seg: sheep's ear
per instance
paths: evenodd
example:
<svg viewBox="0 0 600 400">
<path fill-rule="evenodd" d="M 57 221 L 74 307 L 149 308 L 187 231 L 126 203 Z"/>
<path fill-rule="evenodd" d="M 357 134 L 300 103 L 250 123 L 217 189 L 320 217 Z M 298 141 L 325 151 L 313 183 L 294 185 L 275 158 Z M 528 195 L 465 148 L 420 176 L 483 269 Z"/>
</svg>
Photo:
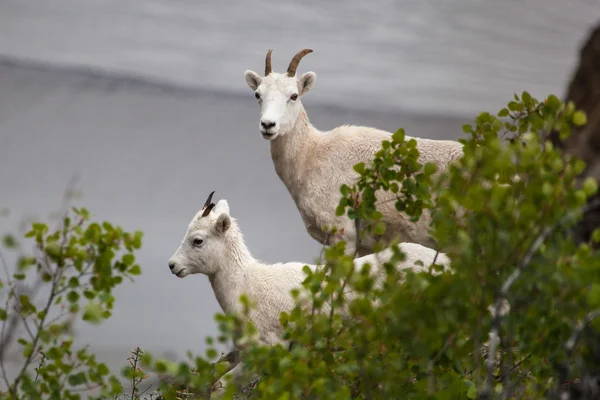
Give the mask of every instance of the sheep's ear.
<svg viewBox="0 0 600 400">
<path fill-rule="evenodd" d="M 224 213 L 229 214 L 230 211 L 227 200 L 223 199 L 222 199 L 218 201 L 214 208 L 214 212 L 217 213 Z"/>
<path fill-rule="evenodd" d="M 313 87 L 316 80 L 316 73 L 310 71 L 305 73 L 299 78 L 298 82 L 298 86 L 299 92 L 301 96 L 309 92 L 312 88 Z"/>
<path fill-rule="evenodd" d="M 244 74 L 247 84 L 254 92 L 262 82 L 262 77 L 258 74 L 255 72 L 251 70 L 246 70 Z"/>
<path fill-rule="evenodd" d="M 222 213 L 218 217 L 216 222 L 214 228 L 219 234 L 223 234 L 230 228 L 231 224 L 231 220 L 228 214 Z"/>
</svg>

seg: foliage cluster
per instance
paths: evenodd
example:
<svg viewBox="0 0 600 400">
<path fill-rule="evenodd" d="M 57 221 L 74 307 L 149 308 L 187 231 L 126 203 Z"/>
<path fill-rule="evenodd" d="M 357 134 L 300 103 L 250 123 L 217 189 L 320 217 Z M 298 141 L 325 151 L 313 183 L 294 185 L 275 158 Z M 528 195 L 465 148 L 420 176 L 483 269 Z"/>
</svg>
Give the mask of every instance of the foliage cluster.
<svg viewBox="0 0 600 400">
<path fill-rule="evenodd" d="M 219 356 L 218 346 L 234 343 L 245 345 L 242 354 L 247 373 L 227 388 L 226 398 L 285 399 L 313 398 L 326 399 L 476 399 L 506 398 L 521 399 L 557 398 L 569 381 L 583 391 L 586 376 L 593 380 L 599 364 L 597 345 L 599 325 L 594 319 L 600 311 L 600 258 L 595 246 L 600 234 L 593 235 L 593 243 L 575 243 L 569 230 L 587 208 L 599 206 L 586 200 L 597 192 L 596 181 L 589 179 L 579 185 L 577 178 L 585 165 L 552 146 L 546 137 L 555 130 L 566 138 L 572 127 L 586 124 L 585 114 L 551 94 L 541 103 L 524 91 L 496 114 L 481 113 L 472 125 L 464 125 L 464 157 L 446 174 L 439 174 L 433 164 L 420 164 L 416 142 L 399 129 L 376 153 L 372 163 L 355 165 L 360 180 L 354 185 L 342 186 L 338 215 L 346 214 L 361 227 L 382 235 L 385 231 L 375 194 L 380 189 L 396 193 L 396 208 L 417 220 L 426 209 L 433 214 L 432 230 L 440 249 L 452 259 L 452 271 L 444 272 L 436 265 L 430 266 L 430 272 L 409 272 L 401 277 L 393 266 L 405 256 L 399 250 L 386 265 L 386 281 L 377 288 L 368 266 L 355 272 L 351 256 L 344 254 L 344 241 L 324 250 L 322 268 L 313 273 L 306 268 L 307 278 L 292 295 L 308 294 L 310 307 L 299 305 L 280 317 L 289 346 L 265 347 L 255 339 L 256 328 L 245 318 L 252 305 L 242 296 L 246 311 L 240 315 L 216 315 L 221 335 L 206 339 L 206 354 L 178 363 L 157 359 L 149 353 L 137 354 L 135 369 L 126 376 L 138 384 L 146 373 L 136 369 L 138 361 L 150 370 L 176 378 L 178 385 L 162 385 L 162 398 L 181 398 L 181 387 L 202 397 L 208 396 L 212 384 L 236 362 Z M 41 255 L 21 258 L 16 276 L 4 282 L 8 303 L 0 312 L 4 324 L 19 320 L 26 329 L 19 341 L 28 360 L 42 350 L 48 359 L 35 379 L 25 370 L 9 385 L 11 398 L 26 394 L 31 397 L 79 398 L 74 389 L 98 384 L 104 396 L 115 395 L 121 390 L 114 376 L 86 352 L 73 350 L 68 328 L 75 314 L 90 322 L 108 318 L 113 304 L 112 289 L 127 278 L 140 272 L 133 253 L 141 244 L 141 233 L 127 233 L 107 223 L 87 225 L 87 211 L 75 208 L 76 224 L 66 217 L 64 227 L 50 234 L 44 224 L 35 224 L 28 236 L 34 240 Z M 51 289 L 47 308 L 38 308 L 16 286 L 28 271 Z M 65 303 L 69 324 L 47 320 L 49 307 Z M 343 296 L 348 287 L 359 295 L 350 301 Z M 509 312 L 499 312 L 506 302 L 510 307 Z M 4 244 L 16 245 L 13 237 Z M 325 303 L 333 307 L 323 313 Z"/>
</svg>

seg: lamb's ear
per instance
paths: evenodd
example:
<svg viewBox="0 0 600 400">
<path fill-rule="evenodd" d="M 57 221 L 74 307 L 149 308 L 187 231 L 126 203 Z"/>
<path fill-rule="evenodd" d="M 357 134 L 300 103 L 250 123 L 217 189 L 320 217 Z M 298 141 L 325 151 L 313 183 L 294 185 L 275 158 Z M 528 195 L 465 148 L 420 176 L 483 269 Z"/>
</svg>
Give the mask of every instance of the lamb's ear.
<svg viewBox="0 0 600 400">
<path fill-rule="evenodd" d="M 299 92 L 301 96 L 305 94 L 311 90 L 316 80 L 316 73 L 315 73 L 311 71 L 304 73 L 298 80 L 298 86 Z"/>
<path fill-rule="evenodd" d="M 223 199 L 222 199 L 218 201 L 214 208 L 214 212 L 218 214 L 219 213 L 224 213 L 229 214 L 230 211 L 227 200 Z"/>
<path fill-rule="evenodd" d="M 247 84 L 254 92 L 262 82 L 262 77 L 258 74 L 255 72 L 251 70 L 246 70 L 244 74 Z"/>
<path fill-rule="evenodd" d="M 231 220 L 228 214 L 222 213 L 218 217 L 216 222 L 214 228 L 219 234 L 223 234 L 230 228 L 231 224 Z"/>
</svg>

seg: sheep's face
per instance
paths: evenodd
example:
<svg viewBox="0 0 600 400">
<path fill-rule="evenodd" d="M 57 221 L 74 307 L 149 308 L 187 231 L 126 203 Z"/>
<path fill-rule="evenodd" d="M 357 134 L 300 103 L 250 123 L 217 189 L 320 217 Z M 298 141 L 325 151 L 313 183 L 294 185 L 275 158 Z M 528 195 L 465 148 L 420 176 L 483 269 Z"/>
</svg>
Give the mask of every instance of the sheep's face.
<svg viewBox="0 0 600 400">
<path fill-rule="evenodd" d="M 178 277 L 183 278 L 188 275 L 193 274 L 204 274 L 210 276 L 215 274 L 220 263 L 227 250 L 224 238 L 225 234 L 231 225 L 231 221 L 228 204 L 226 200 L 220 200 L 206 216 L 202 216 L 206 208 L 202 208 L 194 217 L 188 226 L 186 233 L 180 245 L 169 261 L 169 267 L 172 273 Z"/>
<path fill-rule="evenodd" d="M 254 71 L 249 70 L 245 72 L 245 78 L 248 85 L 254 92 L 261 109 L 259 125 L 259 129 L 263 137 L 268 140 L 273 140 L 279 136 L 282 136 L 291 131 L 294 127 L 301 109 L 301 97 L 307 93 L 313 86 L 317 75 L 313 72 L 307 72 L 299 77 L 295 76 L 291 77 L 287 75 L 273 72 L 266 76 L 262 77 Z"/>
</svg>

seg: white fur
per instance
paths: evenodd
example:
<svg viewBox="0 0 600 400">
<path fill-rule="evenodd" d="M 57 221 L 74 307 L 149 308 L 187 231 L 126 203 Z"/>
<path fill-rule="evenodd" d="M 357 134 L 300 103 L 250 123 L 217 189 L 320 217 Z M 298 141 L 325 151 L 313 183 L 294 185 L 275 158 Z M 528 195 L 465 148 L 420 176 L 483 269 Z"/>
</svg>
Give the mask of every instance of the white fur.
<svg viewBox="0 0 600 400">
<path fill-rule="evenodd" d="M 273 72 L 264 77 L 251 70 L 246 70 L 245 77 L 248 86 L 259 95 L 260 115 L 259 130 L 264 138 L 270 141 L 270 150 L 276 173 L 283 182 L 294 200 L 310 236 L 322 244 L 331 245 L 341 240 L 345 240 L 348 255 L 354 253 L 356 246 L 356 234 L 353 222 L 345 216 L 337 217 L 335 211 L 340 199 L 339 187 L 344 183 L 350 185 L 357 180 L 358 176 L 352 167 L 361 161 L 368 165 L 381 146 L 382 140 L 391 140 L 391 133 L 370 127 L 343 125 L 328 131 L 320 131 L 311 124 L 300 99 L 315 85 L 316 73 L 307 71 L 299 77 Z M 413 223 L 395 209 L 394 195 L 380 190 L 377 194 L 378 208 L 384 215 L 383 220 L 387 226 L 387 233 L 381 238 L 388 243 L 393 239 L 435 247 L 435 242 L 429 235 L 430 214 L 426 209 L 418 223 Z M 461 142 L 447 140 L 434 140 L 415 137 L 421 163 L 434 162 L 438 168 L 436 175 L 448 169 L 449 165 L 463 154 Z M 358 248 L 358 255 L 372 254 L 375 242 L 372 238 L 361 238 Z M 329 238 L 323 226 L 343 228 L 343 235 Z M 299 96 L 295 101 L 290 97 L 295 94 Z M 407 141 L 414 137 L 406 136 Z"/>
<path fill-rule="evenodd" d="M 181 278 L 191 274 L 203 274 L 208 276 L 216 297 L 223 311 L 228 314 L 238 314 L 243 310 L 239 301 L 240 295 L 245 294 L 254 306 L 250 311 L 249 318 L 257 328 L 259 341 L 267 345 L 285 344 L 281 337 L 283 330 L 279 321 L 281 312 L 289 312 L 295 305 L 290 291 L 295 288 L 299 288 L 306 276 L 302 269 L 307 264 L 300 262 L 290 262 L 270 264 L 264 263 L 254 258 L 246 246 L 241 232 L 234 218 L 229 215 L 229 207 L 226 200 L 220 200 L 207 216 L 202 217 L 204 208 L 195 215 L 188 227 L 182 242 L 169 261 L 171 272 Z M 399 248 L 407 257 L 397 268 L 402 269 L 413 268 L 417 270 L 425 270 L 434 262 L 449 269 L 450 261 L 446 255 L 418 244 L 410 243 L 400 243 Z M 354 264 L 359 268 L 366 263 L 370 263 L 372 267 L 371 271 L 384 272 L 377 267 L 390 259 L 393 253 L 390 248 L 384 251 L 355 259 Z M 243 367 L 240 363 L 226 375 L 239 376 Z M 224 388 L 225 376 L 215 386 Z M 308 265 L 313 271 L 317 265 Z M 416 264 L 420 259 L 422 266 Z"/>
</svg>

